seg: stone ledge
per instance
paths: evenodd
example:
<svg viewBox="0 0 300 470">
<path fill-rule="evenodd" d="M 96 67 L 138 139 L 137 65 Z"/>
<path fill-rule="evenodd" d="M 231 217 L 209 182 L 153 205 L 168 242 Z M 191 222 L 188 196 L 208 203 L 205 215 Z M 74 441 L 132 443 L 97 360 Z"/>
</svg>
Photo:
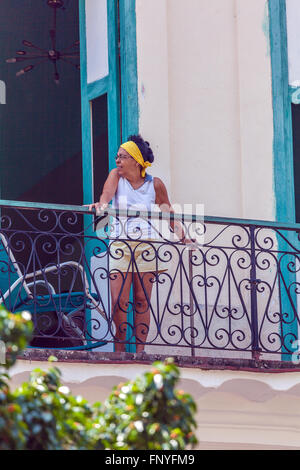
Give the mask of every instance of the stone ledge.
<svg viewBox="0 0 300 470">
<path fill-rule="evenodd" d="M 120 352 L 78 351 L 30 348 L 25 350 L 22 355 L 18 356 L 18 359 L 43 362 L 48 360 L 50 356 L 55 356 L 59 362 L 101 364 L 124 363 L 133 364 L 131 363 L 151 364 L 155 361 L 162 361 L 169 357 L 173 357 L 175 362 L 179 367 L 203 369 L 204 370 L 245 370 L 247 371 L 272 373 L 281 372 L 300 372 L 300 366 L 286 361 L 275 361 L 255 359 L 247 359 L 200 357 L 174 356 L 169 355 L 138 353 Z"/>
</svg>

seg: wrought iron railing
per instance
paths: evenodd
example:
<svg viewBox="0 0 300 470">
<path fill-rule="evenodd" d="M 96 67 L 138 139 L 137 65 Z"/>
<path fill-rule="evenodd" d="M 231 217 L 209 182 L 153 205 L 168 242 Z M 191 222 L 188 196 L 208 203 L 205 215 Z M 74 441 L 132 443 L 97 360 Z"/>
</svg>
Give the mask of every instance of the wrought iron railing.
<svg viewBox="0 0 300 470">
<path fill-rule="evenodd" d="M 35 326 L 34 338 L 30 346 L 37 347 L 118 351 L 124 350 L 185 356 L 205 356 L 246 358 L 259 357 L 290 360 L 297 344 L 299 323 L 298 302 L 300 287 L 299 225 L 175 214 L 149 213 L 109 209 L 98 217 L 84 207 L 0 201 L 1 218 L 0 235 L 0 303 L 12 311 L 30 310 Z M 180 239 L 173 234 L 174 224 L 181 227 Z M 197 239 L 193 246 L 185 239 Z"/>
</svg>

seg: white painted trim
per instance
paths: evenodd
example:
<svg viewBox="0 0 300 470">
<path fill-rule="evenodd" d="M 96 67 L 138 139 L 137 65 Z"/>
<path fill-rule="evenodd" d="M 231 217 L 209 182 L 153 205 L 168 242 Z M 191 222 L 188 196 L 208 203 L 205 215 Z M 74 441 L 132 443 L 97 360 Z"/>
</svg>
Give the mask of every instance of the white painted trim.
<svg viewBox="0 0 300 470">
<path fill-rule="evenodd" d="M 186 379 L 193 380 L 203 387 L 217 389 L 227 382 L 234 380 L 243 380 L 248 382 L 253 385 L 255 382 L 267 385 L 274 391 L 287 391 L 295 386 L 300 384 L 300 372 L 284 372 L 272 373 L 243 371 L 221 370 L 205 370 L 194 368 L 180 368 L 180 375 L 181 379 Z M 124 380 L 131 380 L 149 370 L 152 366 L 134 363 L 132 364 L 120 364 L 116 363 L 100 364 L 83 363 L 58 362 L 54 364 L 61 368 L 63 380 L 69 383 L 81 383 L 85 381 L 96 377 L 111 376 L 118 376 L 124 378 Z M 35 361 L 19 360 L 9 373 L 12 377 L 18 374 L 31 371 L 37 368 L 48 369 L 52 363 Z"/>
</svg>

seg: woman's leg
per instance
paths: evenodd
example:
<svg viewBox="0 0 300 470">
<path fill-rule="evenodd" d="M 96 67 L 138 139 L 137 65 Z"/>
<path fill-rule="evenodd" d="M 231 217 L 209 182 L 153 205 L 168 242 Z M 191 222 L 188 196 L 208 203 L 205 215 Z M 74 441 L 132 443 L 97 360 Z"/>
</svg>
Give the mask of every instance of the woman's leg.
<svg viewBox="0 0 300 470">
<path fill-rule="evenodd" d="M 148 335 L 150 323 L 150 307 L 151 297 L 153 282 L 155 276 L 152 272 L 138 273 L 140 274 L 134 273 L 134 282 L 133 286 L 134 290 L 134 303 L 135 307 L 134 312 L 134 321 L 136 340 L 136 352 L 140 352 L 144 350 L 144 346 Z"/>
<path fill-rule="evenodd" d="M 127 320 L 127 313 L 130 291 L 132 280 L 132 273 L 128 272 L 129 273 L 111 273 L 110 278 L 110 283 L 112 306 L 112 320 L 114 323 L 116 328 L 115 335 L 115 352 L 124 352 L 126 349 L 126 343 L 125 345 L 127 326 L 126 324 Z"/>
</svg>

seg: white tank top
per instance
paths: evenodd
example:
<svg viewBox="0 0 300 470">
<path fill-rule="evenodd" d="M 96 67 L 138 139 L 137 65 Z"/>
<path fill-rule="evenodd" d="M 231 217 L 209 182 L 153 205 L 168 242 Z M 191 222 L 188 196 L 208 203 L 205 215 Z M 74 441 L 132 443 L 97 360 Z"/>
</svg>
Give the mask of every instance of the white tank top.
<svg viewBox="0 0 300 470">
<path fill-rule="evenodd" d="M 112 201 L 112 207 L 116 209 L 126 210 L 153 211 L 155 207 L 156 192 L 155 194 L 153 177 L 147 174 L 143 185 L 137 189 L 134 189 L 128 180 L 122 177 L 119 180 L 117 190 Z M 153 231 L 151 222 L 146 219 L 138 218 L 131 218 L 121 217 L 114 223 L 115 236 L 113 232 L 112 237 L 124 238 L 128 238 L 137 240 L 142 239 L 156 238 L 155 231 Z"/>
</svg>

